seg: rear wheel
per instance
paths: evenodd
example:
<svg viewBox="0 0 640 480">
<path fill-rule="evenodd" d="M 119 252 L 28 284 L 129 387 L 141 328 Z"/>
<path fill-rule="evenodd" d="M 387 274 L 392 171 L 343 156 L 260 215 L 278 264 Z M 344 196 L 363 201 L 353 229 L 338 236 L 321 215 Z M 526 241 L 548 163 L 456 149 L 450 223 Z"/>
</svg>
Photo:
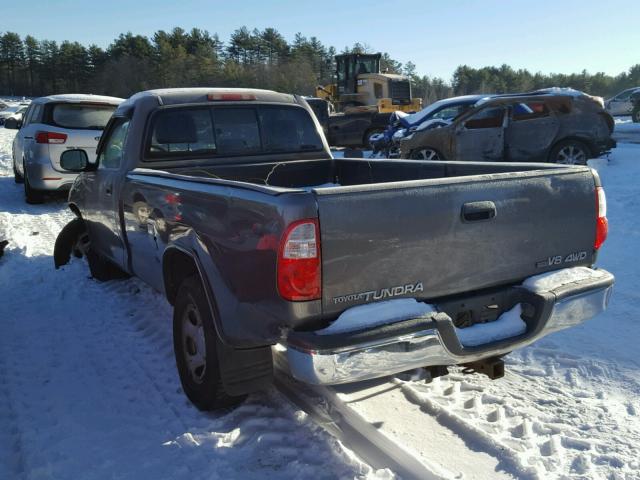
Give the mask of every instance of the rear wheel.
<svg viewBox="0 0 640 480">
<path fill-rule="evenodd" d="M 430 160 L 435 161 L 440 160 L 444 160 L 443 156 L 436 150 L 432 148 L 428 147 L 422 149 L 418 149 L 411 152 L 410 157 L 411 159 L 422 160 Z"/>
<path fill-rule="evenodd" d="M 231 396 L 226 393 L 222 380 L 218 357 L 218 338 L 214 326 L 214 319 L 208 304 L 202 284 L 198 276 L 192 276 L 185 279 L 180 286 L 177 294 L 174 309 L 173 326 L 174 351 L 178 371 L 183 389 L 190 401 L 200 410 L 212 410 L 232 406 L 242 402 L 246 396 Z"/>
<path fill-rule="evenodd" d="M 635 123 L 640 123 L 640 108 L 637 108 L 633 110 L 632 115 L 632 121 Z"/>
<path fill-rule="evenodd" d="M 549 156 L 549 161 L 553 163 L 572 165 L 585 165 L 591 154 L 589 147 L 583 142 L 576 140 L 564 140 L 566 141 L 559 142 L 552 150 Z"/>
<path fill-rule="evenodd" d="M 24 182 L 24 189 L 25 199 L 27 203 L 32 204 L 38 204 L 43 203 L 44 199 L 44 193 L 31 187 L 28 176 L 26 166 L 23 162 Z"/>
<path fill-rule="evenodd" d="M 372 147 L 370 140 L 369 140 L 371 136 L 375 134 L 379 134 L 384 132 L 384 128 L 371 128 L 365 132 L 363 139 L 363 146 L 364 144 L 365 148 L 369 148 Z"/>
<path fill-rule="evenodd" d="M 16 167 L 15 161 L 13 160 L 12 159 L 12 164 L 14 176 L 14 182 L 18 184 L 20 184 L 24 182 L 23 176 L 19 173 Z"/>
</svg>

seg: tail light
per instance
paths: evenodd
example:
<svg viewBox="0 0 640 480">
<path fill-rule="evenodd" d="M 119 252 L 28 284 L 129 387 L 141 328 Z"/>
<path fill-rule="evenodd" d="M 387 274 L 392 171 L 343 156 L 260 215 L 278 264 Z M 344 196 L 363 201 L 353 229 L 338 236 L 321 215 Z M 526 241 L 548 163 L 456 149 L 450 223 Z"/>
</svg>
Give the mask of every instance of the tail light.
<svg viewBox="0 0 640 480">
<path fill-rule="evenodd" d="M 65 144 L 67 137 L 67 135 L 62 133 L 42 131 L 38 131 L 35 136 L 36 143 L 43 144 Z"/>
<path fill-rule="evenodd" d="M 608 221 L 606 216 L 607 212 L 606 199 L 605 193 L 603 187 L 596 187 L 596 212 L 597 216 L 596 223 L 596 233 L 594 245 L 594 249 L 599 249 L 606 239 L 608 232 Z"/>
<path fill-rule="evenodd" d="M 280 296 L 288 301 L 302 301 L 315 300 L 321 298 L 321 275 L 319 229 L 317 219 L 307 219 L 294 222 L 287 228 L 283 236 L 278 250 L 277 273 L 277 283 Z"/>
<path fill-rule="evenodd" d="M 252 94 L 242 93 L 211 93 L 206 96 L 209 101 L 237 101 L 256 100 L 256 96 Z"/>
</svg>

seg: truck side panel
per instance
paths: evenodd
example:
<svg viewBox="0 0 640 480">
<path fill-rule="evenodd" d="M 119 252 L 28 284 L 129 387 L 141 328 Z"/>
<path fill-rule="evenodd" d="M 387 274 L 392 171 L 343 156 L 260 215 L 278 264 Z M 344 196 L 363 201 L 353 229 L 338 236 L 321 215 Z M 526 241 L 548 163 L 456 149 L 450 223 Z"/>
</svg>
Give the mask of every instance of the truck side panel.
<svg viewBox="0 0 640 480">
<path fill-rule="evenodd" d="M 321 316 L 320 301 L 294 303 L 281 300 L 276 288 L 276 272 L 277 250 L 282 232 L 290 222 L 303 218 L 316 218 L 317 212 L 313 195 L 304 192 L 279 195 L 272 195 L 247 189 L 184 181 L 147 175 L 137 175 L 133 172 L 129 174 L 122 193 L 124 223 L 130 248 L 133 273 L 163 292 L 162 262 L 167 249 L 178 247 L 196 257 L 199 261 L 217 307 L 219 329 L 224 341 L 236 347 L 251 347 L 272 344 L 278 341 L 283 326 L 297 327 L 303 321 L 308 322 Z"/>
</svg>

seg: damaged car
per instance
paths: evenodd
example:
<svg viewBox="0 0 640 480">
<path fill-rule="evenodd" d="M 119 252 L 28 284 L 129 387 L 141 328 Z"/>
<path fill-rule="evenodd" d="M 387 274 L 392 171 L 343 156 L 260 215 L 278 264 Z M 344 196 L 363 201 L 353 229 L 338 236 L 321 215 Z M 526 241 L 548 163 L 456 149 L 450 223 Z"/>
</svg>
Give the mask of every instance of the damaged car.
<svg viewBox="0 0 640 480">
<path fill-rule="evenodd" d="M 572 89 L 548 89 L 524 94 L 501 95 L 481 100 L 450 124 L 440 128 L 415 131 L 400 140 L 400 158 L 436 160 L 512 161 L 543 162 L 584 165 L 588 159 L 603 155 L 616 145 L 611 137 L 614 125 L 613 117 L 605 111 L 602 99 Z"/>
<path fill-rule="evenodd" d="M 408 114 L 400 111 L 391 114 L 387 128 L 382 132 L 370 136 L 369 141 L 374 153 L 389 158 L 397 158 L 399 154 L 399 141 L 406 136 L 414 132 L 441 127 L 449 124 L 457 117 L 475 105 L 479 101 L 490 96 L 487 95 L 465 95 L 436 101 L 420 111 L 412 114 Z"/>
</svg>

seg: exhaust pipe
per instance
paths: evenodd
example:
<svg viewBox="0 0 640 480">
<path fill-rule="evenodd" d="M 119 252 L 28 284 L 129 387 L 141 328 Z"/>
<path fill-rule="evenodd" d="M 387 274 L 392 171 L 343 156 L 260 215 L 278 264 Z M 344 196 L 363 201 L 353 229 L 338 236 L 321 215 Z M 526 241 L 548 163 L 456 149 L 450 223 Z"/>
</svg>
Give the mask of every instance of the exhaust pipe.
<svg viewBox="0 0 640 480">
<path fill-rule="evenodd" d="M 465 374 L 481 373 L 487 376 L 492 380 L 504 377 L 504 362 L 501 358 L 495 357 L 490 358 L 461 365 L 465 368 L 461 371 Z"/>
</svg>

